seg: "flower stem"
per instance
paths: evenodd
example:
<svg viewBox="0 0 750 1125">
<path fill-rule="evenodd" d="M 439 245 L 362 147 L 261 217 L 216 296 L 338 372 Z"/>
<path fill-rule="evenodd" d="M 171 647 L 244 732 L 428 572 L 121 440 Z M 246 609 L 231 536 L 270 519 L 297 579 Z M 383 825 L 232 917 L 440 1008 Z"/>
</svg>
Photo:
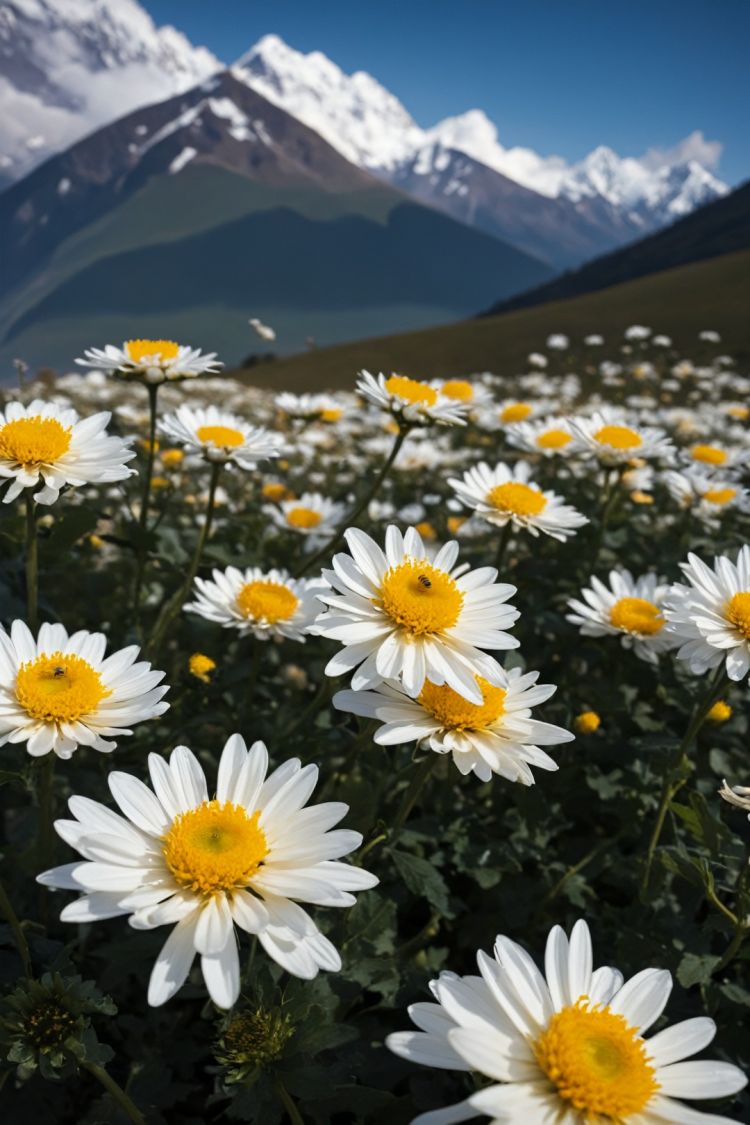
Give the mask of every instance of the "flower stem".
<svg viewBox="0 0 750 1125">
<path fill-rule="evenodd" d="M 295 1103 L 289 1094 L 280 1077 L 274 1078 L 274 1086 L 279 1100 L 287 1113 L 292 1125 L 304 1125 L 304 1120 L 300 1114 Z"/>
<path fill-rule="evenodd" d="M 436 761 L 436 757 L 431 751 L 422 759 L 414 773 L 390 832 L 390 839 L 394 840 L 399 834 L 415 805 Z"/>
<path fill-rule="evenodd" d="M 147 553 L 146 546 L 147 526 L 155 453 L 158 384 L 149 384 L 147 388 L 149 401 L 149 433 L 146 466 L 142 484 L 140 513 L 138 524 L 137 565 L 133 594 L 134 614 L 137 621 L 138 615 Z"/>
<path fill-rule="evenodd" d="M 499 574 L 503 562 L 510 539 L 512 530 L 512 521 L 509 519 L 503 528 L 499 537 L 497 547 L 494 563 L 495 567 Z"/>
<path fill-rule="evenodd" d="M 401 426 L 389 454 L 367 490 L 351 511 L 349 511 L 325 544 L 306 561 L 296 576 L 301 577 L 314 567 L 320 561 L 331 554 L 342 538 L 346 529 L 354 525 L 355 521 L 376 495 L 385 480 L 395 461 L 409 431 L 409 426 Z"/>
<path fill-rule="evenodd" d="M 146 1120 L 134 1103 L 127 1094 L 103 1067 L 91 1061 L 84 1060 L 81 1064 L 90 1074 L 98 1080 L 129 1119 L 137 1125 L 146 1125 Z"/>
<path fill-rule="evenodd" d="M 36 633 L 38 626 L 38 542 L 36 516 L 36 502 L 32 493 L 27 489 L 25 494 L 26 510 L 26 585 L 27 607 L 27 624 L 32 633 Z"/>
<path fill-rule="evenodd" d="M 647 850 L 641 881 L 641 897 L 644 901 L 648 898 L 649 881 L 654 858 L 671 802 L 685 783 L 685 778 L 677 775 L 677 771 L 687 760 L 687 754 L 699 732 L 711 708 L 724 692 L 728 679 L 723 663 L 712 680 L 704 697 L 695 708 L 683 738 L 668 763 L 656 819 Z"/>
<path fill-rule="evenodd" d="M 30 952 L 27 940 L 11 902 L 2 884 L 0 882 L 0 912 L 5 918 L 12 932 L 22 963 L 24 972 L 27 978 L 33 978 L 33 972 Z"/>
<path fill-rule="evenodd" d="M 52 858 L 53 843 L 55 754 L 50 752 L 42 760 L 38 768 L 39 772 L 37 791 L 39 814 L 39 834 L 38 838 L 39 860 L 44 870 L 51 865 Z M 45 895 L 45 902 L 49 896 Z"/>
<path fill-rule="evenodd" d="M 215 507 L 215 497 L 222 464 L 218 462 L 212 462 L 208 499 L 204 522 L 199 534 L 192 560 L 182 584 L 163 607 L 152 632 L 147 648 L 148 657 L 153 660 L 158 653 L 172 623 L 179 613 L 190 591 L 199 567 L 203 551 L 210 534 Z"/>
</svg>

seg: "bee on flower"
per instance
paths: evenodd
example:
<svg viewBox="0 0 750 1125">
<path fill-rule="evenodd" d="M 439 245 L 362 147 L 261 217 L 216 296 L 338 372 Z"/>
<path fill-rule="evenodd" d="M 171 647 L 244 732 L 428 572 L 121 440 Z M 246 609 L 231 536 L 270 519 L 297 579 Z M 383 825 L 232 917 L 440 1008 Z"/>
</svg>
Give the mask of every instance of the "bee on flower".
<svg viewBox="0 0 750 1125">
<path fill-rule="evenodd" d="M 408 1009 L 417 1030 L 389 1034 L 386 1045 L 400 1057 L 417 1064 L 472 1073 L 488 1081 L 460 1103 L 415 1117 L 411 1125 L 444 1125 L 486 1115 L 495 1122 L 582 1125 L 595 1121 L 632 1125 L 656 1125 L 672 1122 L 718 1125 L 731 1119 L 690 1109 L 680 1099 L 712 1099 L 734 1095 L 748 1084 L 744 1073 L 733 1064 L 714 1060 L 688 1060 L 712 1041 L 717 1030 L 713 1019 L 698 1016 L 670 1026 L 645 1039 L 645 1033 L 661 1018 L 673 986 L 670 972 L 647 967 L 625 981 L 620 970 L 605 965 L 594 970 L 592 945 L 588 925 L 580 919 L 568 937 L 559 925 L 550 930 L 546 945 L 544 975 L 524 948 L 504 935 L 497 935 L 492 958 L 480 950 L 476 955 L 480 975 L 461 977 L 447 970 L 429 984 L 435 1002 L 418 1002 Z"/>
<path fill-rule="evenodd" d="M 105 433 L 112 414 L 104 411 L 81 420 L 75 410 L 34 399 L 27 407 L 15 401 L 0 411 L 0 479 L 10 480 L 3 499 L 6 504 L 12 502 L 26 489 L 34 490 L 34 501 L 43 505 L 54 504 L 64 486 L 79 487 L 90 484 L 112 483 L 126 479 L 136 472 L 126 464 L 137 455 L 121 438 Z"/>
<path fill-rule="evenodd" d="M 636 578 L 627 569 L 617 569 L 610 572 L 607 585 L 594 575 L 591 579 L 591 584 L 583 589 L 581 596 L 583 600 L 572 599 L 567 603 L 574 612 L 565 618 L 579 627 L 582 635 L 594 637 L 609 635 L 620 636 L 622 647 L 633 650 L 640 659 L 656 664 L 660 655 L 675 646 L 675 639 L 671 631 L 665 627 L 667 623 L 664 608 L 669 586 L 650 573 Z"/>
<path fill-rule="evenodd" d="M 376 377 L 363 369 L 356 385 L 356 391 L 360 396 L 373 405 L 392 414 L 399 422 L 409 426 L 435 423 L 443 425 L 466 425 L 467 404 L 459 399 L 450 397 L 428 383 L 397 374 L 393 374 L 387 377 L 381 373 Z"/>
<path fill-rule="evenodd" d="M 530 480 L 531 468 L 527 462 L 519 461 L 512 468 L 502 462 L 491 468 L 483 462 L 467 471 L 461 479 L 451 478 L 448 483 L 465 506 L 472 509 L 483 519 L 497 527 L 504 527 L 510 523 L 517 529 L 528 531 L 533 537 L 543 533 L 563 542 L 590 521 L 552 491 L 544 491 Z"/>
<path fill-rule="evenodd" d="M 196 595 L 194 600 L 183 607 L 185 612 L 195 614 L 224 627 L 236 629 L 241 635 L 251 634 L 259 640 L 268 640 L 278 636 L 302 642 L 321 608 L 315 594 L 320 586 L 320 580 L 292 579 L 286 570 L 272 570 L 265 572 L 259 568 L 249 568 L 244 571 L 231 566 L 223 570 L 213 569 L 212 580 L 196 578 L 194 584 Z"/>
<path fill-rule="evenodd" d="M 183 444 L 189 451 L 200 453 L 206 461 L 213 463 L 232 463 L 243 469 L 253 471 L 259 461 L 276 458 L 283 452 L 285 442 L 281 435 L 272 433 L 262 428 L 251 426 L 235 415 L 218 409 L 211 405 L 205 408 L 194 408 L 182 405 L 173 414 L 165 416 L 160 423 L 160 430 L 172 440 Z"/>
<path fill-rule="evenodd" d="M 500 684 L 493 685 L 478 677 L 476 683 L 482 697 L 482 704 L 470 702 L 446 684 L 436 685 L 426 680 L 417 698 L 409 698 L 397 684 L 385 683 L 373 691 L 341 691 L 334 696 L 333 703 L 340 710 L 377 720 L 382 724 L 372 737 L 379 745 L 394 745 L 411 742 L 442 755 L 451 753 L 453 763 L 463 776 L 473 772 L 481 781 L 488 782 L 494 774 L 529 786 L 535 782 L 530 766 L 555 771 L 558 764 L 540 747 L 569 742 L 575 737 L 563 728 L 532 718 L 532 708 L 549 699 L 556 690 L 554 685 L 537 684 L 538 672 L 522 673 L 518 667 L 507 671 L 501 668 Z"/>
<path fill-rule="evenodd" d="M 53 752 L 61 759 L 69 759 L 79 745 L 103 752 L 113 751 L 118 743 L 114 739 L 132 734 L 132 725 L 162 715 L 170 705 L 162 700 L 169 687 L 160 685 L 165 673 L 153 670 L 148 662 L 137 662 L 139 648 L 131 646 L 105 656 L 106 640 L 104 634 L 79 631 L 69 635 L 61 624 L 42 624 L 36 640 L 24 622 L 15 620 L 8 634 L 0 626 L 0 745 L 26 743 L 27 752 L 35 758 Z"/>
<path fill-rule="evenodd" d="M 137 379 L 152 385 L 189 379 L 218 371 L 222 365 L 216 358 L 216 353 L 204 353 L 199 349 L 168 340 L 133 339 L 124 342 L 120 348 L 108 344 L 103 349 L 95 348 L 86 350 L 83 358 L 75 359 L 77 364 L 126 379 Z"/>
<path fill-rule="evenodd" d="M 261 741 L 248 748 L 237 733 L 226 742 L 220 758 L 215 796 L 210 798 L 205 774 L 195 755 L 185 746 L 176 747 L 168 761 L 153 753 L 148 760 L 152 789 L 130 773 L 110 772 L 108 784 L 122 816 L 101 803 L 73 795 L 69 802 L 73 820 L 59 820 L 54 824 L 60 837 L 80 854 L 81 858 L 38 875 L 42 885 L 80 892 L 80 897 L 62 910 L 61 921 L 82 924 L 125 915 L 136 930 L 174 926 L 154 964 L 148 988 L 148 1003 L 157 1007 L 170 999 L 184 985 L 197 952 L 208 992 L 217 1007 L 231 1008 L 240 994 L 240 969 L 235 927 L 257 937 L 266 954 L 294 976 L 312 980 L 321 969 L 336 972 L 342 967 L 339 954 L 299 903 L 342 908 L 354 905 L 353 891 L 374 887 L 379 880 L 363 869 L 339 861 L 361 845 L 359 832 L 331 829 L 349 809 L 338 801 L 305 808 L 318 779 L 318 768 L 291 758 L 268 775 L 268 752 Z"/>
</svg>

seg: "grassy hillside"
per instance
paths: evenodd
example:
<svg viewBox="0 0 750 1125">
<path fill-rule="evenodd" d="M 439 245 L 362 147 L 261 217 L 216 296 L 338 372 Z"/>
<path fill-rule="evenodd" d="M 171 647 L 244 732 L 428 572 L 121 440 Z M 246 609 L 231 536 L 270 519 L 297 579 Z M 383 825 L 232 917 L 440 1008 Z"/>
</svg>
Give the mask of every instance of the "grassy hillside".
<svg viewBox="0 0 750 1125">
<path fill-rule="evenodd" d="M 293 390 L 351 387 L 356 372 L 363 367 L 376 371 L 396 370 L 425 378 L 454 376 L 473 371 L 515 372 L 521 368 L 527 354 L 542 347 L 548 334 L 562 331 L 577 341 L 590 332 L 600 332 L 609 337 L 618 336 L 632 323 L 643 323 L 670 335 L 686 355 L 697 354 L 697 333 L 704 328 L 714 328 L 722 334 L 724 350 L 747 360 L 750 356 L 750 321 L 747 315 L 747 294 L 750 290 L 750 250 L 667 271 L 575 299 L 417 332 L 364 340 L 282 360 L 246 372 L 244 377 L 255 384 Z"/>
</svg>

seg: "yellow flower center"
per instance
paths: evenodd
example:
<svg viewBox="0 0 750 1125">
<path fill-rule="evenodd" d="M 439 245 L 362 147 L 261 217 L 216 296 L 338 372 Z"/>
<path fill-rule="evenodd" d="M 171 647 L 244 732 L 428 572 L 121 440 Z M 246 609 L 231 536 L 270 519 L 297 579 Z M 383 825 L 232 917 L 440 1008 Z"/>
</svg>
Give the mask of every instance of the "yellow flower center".
<svg viewBox="0 0 750 1125">
<path fill-rule="evenodd" d="M 659 1088 L 644 1042 L 623 1016 L 614 1013 L 607 1007 L 592 1006 L 586 997 L 581 997 L 576 1003 L 555 1013 L 533 1047 L 539 1065 L 556 1088 L 559 1095 L 571 1108 L 597 1119 L 601 1116 L 617 1121 L 643 1111 Z"/>
<path fill-rule="evenodd" d="M 207 425 L 196 428 L 196 435 L 200 442 L 223 448 L 235 448 L 242 445 L 245 439 L 243 434 L 236 429 L 219 425 Z"/>
<path fill-rule="evenodd" d="M 643 635 L 653 635 L 661 631 L 665 623 L 664 619 L 658 606 L 648 600 L 636 597 L 622 597 L 610 608 L 610 622 L 616 628 L 632 634 Z"/>
<path fill-rule="evenodd" d="M 690 452 L 693 459 L 700 462 L 716 466 L 724 464 L 727 459 L 727 452 L 718 447 L 705 444 L 696 444 L 691 447 Z"/>
<path fill-rule="evenodd" d="M 735 488 L 727 487 L 726 488 L 709 490 L 704 493 L 702 498 L 710 503 L 720 506 L 730 503 L 735 498 L 737 491 Z"/>
<path fill-rule="evenodd" d="M 175 341 L 165 340 L 135 339 L 126 342 L 125 349 L 131 361 L 135 363 L 140 363 L 148 359 L 160 362 L 167 362 L 175 358 L 179 351 L 179 346 Z"/>
<path fill-rule="evenodd" d="M 593 435 L 595 440 L 601 444 L 607 445 L 618 450 L 634 449 L 642 445 L 642 438 L 637 432 L 629 427 L 621 425 L 605 425 Z"/>
<path fill-rule="evenodd" d="M 750 415 L 750 409 L 740 405 L 729 406 L 727 413 L 732 417 L 738 420 L 747 420 Z"/>
<path fill-rule="evenodd" d="M 206 655 L 201 653 L 193 653 L 189 659 L 189 672 L 204 683 L 210 683 L 210 674 L 216 667 L 215 661 Z"/>
<path fill-rule="evenodd" d="M 490 726 L 503 715 L 506 692 L 501 688 L 490 684 L 481 677 L 476 677 L 476 681 L 482 693 L 483 704 L 474 704 L 462 697 L 447 685 L 437 685 L 426 680 L 423 689 L 418 698 L 418 702 L 437 719 L 443 728 L 454 730 L 483 730 Z"/>
<path fill-rule="evenodd" d="M 287 489 L 285 485 L 279 482 L 267 482 L 262 489 L 262 493 L 265 498 L 275 502 L 281 501 L 287 497 Z"/>
<path fill-rule="evenodd" d="M 264 831 L 258 826 L 259 812 L 249 815 L 242 806 L 212 800 L 177 816 L 162 838 L 164 860 L 172 875 L 181 886 L 195 893 L 210 895 L 247 886 L 262 864 L 269 851 Z"/>
<path fill-rule="evenodd" d="M 103 684 L 99 675 L 88 662 L 76 655 L 65 655 L 57 651 L 21 665 L 18 670 L 15 691 L 18 702 L 31 718 L 45 722 L 74 722 L 96 710 L 99 704 L 112 693 Z"/>
<path fill-rule="evenodd" d="M 320 411 L 319 417 L 322 421 L 332 423 L 340 420 L 343 415 L 343 409 L 339 408 L 325 408 Z"/>
<path fill-rule="evenodd" d="M 520 402 L 508 404 L 500 413 L 499 416 L 501 422 L 510 424 L 520 422 L 525 420 L 531 415 L 533 408 L 530 404 Z"/>
<path fill-rule="evenodd" d="M 425 559 L 420 560 L 412 559 L 390 569 L 383 577 L 380 589 L 380 604 L 384 612 L 398 625 L 415 636 L 439 633 L 454 626 L 459 618 L 464 598 L 456 583 L 449 574 L 434 567 Z"/>
<path fill-rule="evenodd" d="M 299 605 L 299 599 L 283 584 L 271 581 L 257 580 L 244 585 L 238 593 L 237 604 L 243 617 L 272 624 L 290 619 Z"/>
<path fill-rule="evenodd" d="M 54 463 L 69 450 L 71 439 L 71 429 L 62 426 L 56 419 L 34 416 L 14 420 L 0 427 L 0 459 L 5 460 L 28 467 Z"/>
<path fill-rule="evenodd" d="M 732 714 L 732 707 L 723 700 L 719 700 L 711 707 L 706 716 L 709 721 L 719 724 L 728 721 Z"/>
<path fill-rule="evenodd" d="M 469 402 L 473 400 L 474 394 L 474 390 L 472 385 L 469 381 L 463 380 L 449 380 L 442 384 L 441 390 L 443 395 L 454 400 L 465 402 Z"/>
<path fill-rule="evenodd" d="M 563 448 L 572 441 L 572 435 L 563 429 L 556 429 L 552 428 L 539 434 L 536 439 L 536 445 L 540 448 L 546 450 L 555 450 Z"/>
<path fill-rule="evenodd" d="M 306 530 L 315 528 L 322 522 L 322 513 L 302 506 L 290 509 L 286 514 L 287 523 L 292 527 Z"/>
<path fill-rule="evenodd" d="M 542 492 L 538 489 L 522 483 L 512 481 L 493 487 L 487 495 L 487 502 L 500 511 L 523 517 L 539 515 L 546 507 L 547 501 Z"/>
<path fill-rule="evenodd" d="M 427 406 L 434 406 L 438 400 L 438 392 L 426 383 L 405 376 L 393 375 L 385 382 L 385 388 L 388 393 L 396 396 L 411 404 L 423 404 Z"/>
<path fill-rule="evenodd" d="M 580 713 L 574 720 L 574 725 L 577 732 L 583 734 L 591 734 L 597 731 L 601 724 L 600 716 L 594 711 L 589 710 Z"/>
<path fill-rule="evenodd" d="M 725 611 L 727 619 L 744 638 L 750 640 L 750 592 L 741 592 L 732 596 L 727 605 Z"/>
</svg>

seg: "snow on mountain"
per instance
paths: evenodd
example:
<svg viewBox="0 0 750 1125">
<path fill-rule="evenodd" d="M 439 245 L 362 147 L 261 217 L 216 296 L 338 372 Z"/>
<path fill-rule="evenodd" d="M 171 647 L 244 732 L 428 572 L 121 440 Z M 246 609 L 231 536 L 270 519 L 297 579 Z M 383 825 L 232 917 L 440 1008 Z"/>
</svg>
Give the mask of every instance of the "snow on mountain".
<svg viewBox="0 0 750 1125">
<path fill-rule="evenodd" d="M 157 27 L 137 0 L 10 0 L 0 4 L 0 177 L 8 181 L 19 178 L 52 153 L 67 147 L 95 128 L 141 106 L 164 99 L 191 88 L 222 67 L 218 60 L 205 48 L 195 47 L 172 26 Z"/>
<path fill-rule="evenodd" d="M 389 179 L 398 176 L 402 167 L 426 176 L 444 171 L 450 152 L 464 154 L 534 192 L 552 199 L 566 199 L 575 204 L 597 198 L 619 210 L 635 228 L 669 222 L 709 199 L 725 194 L 729 189 L 698 160 L 687 158 L 695 150 L 714 162 L 722 149 L 695 132 L 668 154 L 652 150 L 642 158 L 622 157 L 603 145 L 574 165 L 557 156 L 542 156 L 525 147 L 506 148 L 500 143 L 496 126 L 479 108 L 444 120 L 429 129 L 420 128 L 399 100 L 369 75 L 360 71 L 349 76 L 319 51 L 307 55 L 293 49 L 273 34 L 264 37 L 235 64 L 234 73 L 269 99 L 314 129 L 350 160 Z"/>
</svg>

